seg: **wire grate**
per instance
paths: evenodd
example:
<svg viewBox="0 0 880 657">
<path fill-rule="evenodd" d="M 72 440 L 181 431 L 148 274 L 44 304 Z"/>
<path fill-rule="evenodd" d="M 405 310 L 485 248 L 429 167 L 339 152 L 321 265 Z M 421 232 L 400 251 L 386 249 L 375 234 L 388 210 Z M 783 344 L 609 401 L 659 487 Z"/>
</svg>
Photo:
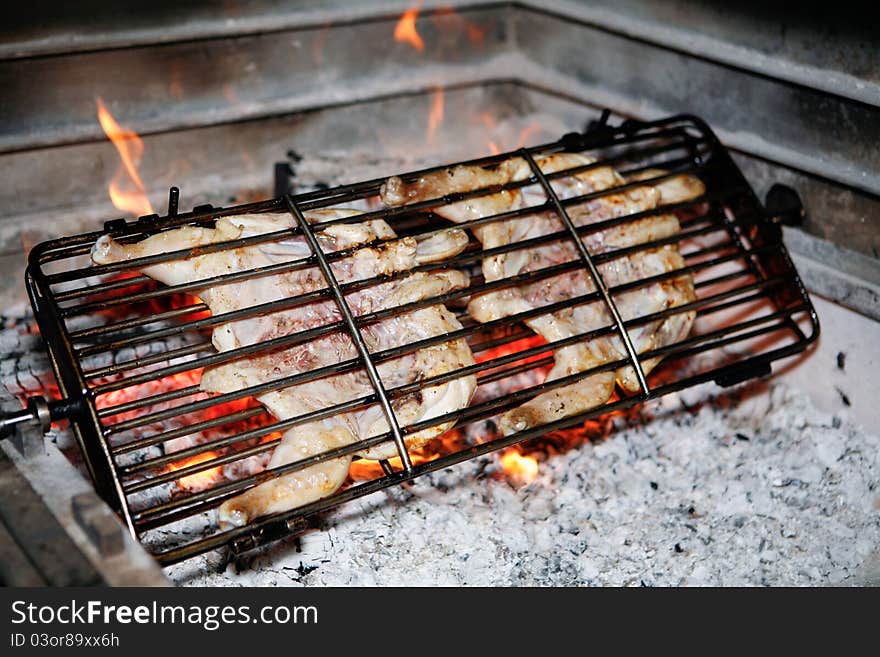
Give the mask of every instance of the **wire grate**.
<svg viewBox="0 0 880 657">
<path fill-rule="evenodd" d="M 550 432 L 578 426 L 588 419 L 711 380 L 725 386 L 770 372 L 770 362 L 802 351 L 818 336 L 818 319 L 781 241 L 781 234 L 711 129 L 696 117 L 680 116 L 652 122 L 624 122 L 519 151 L 400 175 L 403 184 L 416 184 L 461 165 L 490 173 L 516 159 L 526 164 L 529 174 L 421 198 L 393 207 L 378 202 L 384 178 L 229 208 L 199 207 L 188 213 L 108 223 L 103 230 L 44 243 L 33 249 L 26 277 L 32 303 L 95 488 L 162 563 L 173 563 L 224 545 L 241 551 L 301 530 L 309 517 L 350 500 Z M 242 527 L 218 528 L 211 512 L 226 501 L 262 483 L 384 445 L 393 445 L 401 468 L 383 457 L 381 474 L 364 481 L 348 481 L 342 488 L 304 506 L 256 518 Z M 638 385 L 588 409 L 516 432 L 454 446 L 432 460 L 416 459 L 406 442 L 421 432 L 451 424 L 461 433 L 536 398 L 630 367 Z M 531 200 L 457 223 L 469 240 L 456 254 L 372 276 L 337 276 L 354 258 L 426 239 L 454 225 L 440 215 L 452 205 L 484 202 L 508 194 Z M 286 229 L 152 253 L 96 265 L 88 257 L 95 243 L 107 234 L 124 247 L 184 226 L 210 231 L 221 217 L 286 213 L 291 223 Z M 295 370 L 239 388 L 208 394 L 199 387 L 203 370 L 284 353 L 339 334 L 347 336 L 353 349 L 338 359 Z M 379 407 L 389 430 L 270 467 L 264 462 L 282 442 L 284 431 Z M 253 398 L 342 375 L 365 376 L 366 392 L 285 418 L 274 417 Z M 557 282 L 581 274 L 592 284 L 570 295 L 479 322 L 467 310 L 474 296 Z M 151 267 L 216 254 L 234 254 L 281 244 L 289 251 L 281 261 L 162 284 L 150 277 Z M 680 180 L 691 175 L 704 185 L 699 195 L 580 223 L 571 217 L 598 203 Z M 330 308 L 323 320 L 218 352 L 211 334 L 231 323 L 263 317 L 296 316 L 316 308 Z M 212 287 L 263 282 L 271 286 L 286 275 L 311 281 L 300 294 L 278 296 L 212 314 L 198 293 Z M 444 305 L 459 328 L 371 349 L 364 334 L 398 318 Z M 469 283 L 388 306 L 355 308 L 350 301 L 382 286 L 403 284 L 416 275 L 441 276 L 453 270 L 465 273 Z M 428 349 L 442 349 L 462 339 L 475 359 L 460 367 L 390 383 L 383 379 L 382 368 Z M 398 409 L 430 388 L 462 380 L 476 376 L 476 397 L 463 407 L 401 423 Z M 537 318 L 600 304 L 611 320 L 561 337 L 542 339 L 530 327 Z M 547 378 L 559 350 L 617 339 L 623 351 L 587 368 Z M 490 259 L 523 257 L 568 243 L 573 257 L 487 281 L 482 264 Z M 484 245 L 474 236 L 487 226 L 525 222 L 538 215 L 558 218 L 554 230 L 498 245 Z M 669 246 L 681 255 L 678 266 L 630 278 L 608 280 L 607 272 Z M 694 282 L 692 297 L 637 313 L 620 308 L 636 295 L 670 287 L 685 277 Z M 646 239 L 594 249 L 600 236 L 673 215 L 678 229 Z M 692 312 L 694 327 L 682 336 L 639 349 L 634 334 Z M 394 233 L 340 248 L 327 248 L 327 237 L 340 227 L 360 227 L 383 221 Z M 612 166 L 624 177 L 612 185 L 564 196 L 558 187 L 579 174 L 596 175 Z M 542 159 L 560 153 L 586 153 L 593 159 L 556 170 L 542 169 Z M 343 208 L 354 210 L 315 222 L 314 215 Z M 202 475 L 210 479 L 206 485 L 189 485 Z"/>
</svg>

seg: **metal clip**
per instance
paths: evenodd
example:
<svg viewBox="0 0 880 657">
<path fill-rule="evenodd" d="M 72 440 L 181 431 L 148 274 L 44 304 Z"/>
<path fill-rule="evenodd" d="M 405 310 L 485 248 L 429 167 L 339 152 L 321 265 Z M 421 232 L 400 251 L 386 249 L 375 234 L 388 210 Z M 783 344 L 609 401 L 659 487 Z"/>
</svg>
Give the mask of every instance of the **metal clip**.
<svg viewBox="0 0 880 657">
<path fill-rule="evenodd" d="M 118 233 L 123 231 L 127 228 L 127 223 L 125 218 L 120 218 L 118 219 L 110 220 L 105 222 L 103 227 L 105 232 L 110 233 Z"/>
<path fill-rule="evenodd" d="M 803 224 L 806 213 L 798 193 L 792 188 L 776 182 L 767 192 L 764 205 L 771 222 L 788 226 L 799 226 Z"/>
<path fill-rule="evenodd" d="M 169 190 L 168 210 L 167 213 L 168 217 L 176 217 L 178 213 L 180 193 L 180 189 L 173 185 Z"/>
</svg>

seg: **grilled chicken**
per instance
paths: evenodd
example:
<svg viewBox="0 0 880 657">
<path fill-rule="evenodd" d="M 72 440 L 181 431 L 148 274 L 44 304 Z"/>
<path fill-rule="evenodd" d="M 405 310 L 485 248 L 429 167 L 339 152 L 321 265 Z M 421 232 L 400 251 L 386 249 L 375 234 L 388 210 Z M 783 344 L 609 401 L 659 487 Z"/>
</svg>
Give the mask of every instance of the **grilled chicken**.
<svg viewBox="0 0 880 657">
<path fill-rule="evenodd" d="M 484 258 L 481 266 L 487 283 L 577 260 L 579 251 L 554 211 L 538 211 L 518 217 L 474 226 L 473 233 L 488 250 L 560 232 L 560 239 L 536 246 L 532 245 Z M 616 383 L 632 393 L 641 387 L 632 367 L 627 366 L 595 374 L 545 392 L 502 416 L 500 426 L 505 435 L 590 410 L 608 401 Z M 460 166 L 424 176 L 408 184 L 398 177 L 388 179 L 380 191 L 386 205 L 395 206 L 529 179 L 533 173 L 523 158 L 511 158 L 492 168 Z M 568 272 L 474 296 L 468 307 L 471 316 L 482 323 L 596 292 L 596 286 L 585 266 Z M 680 175 L 665 179 L 660 184 L 635 186 L 616 193 L 589 198 L 566 209 L 577 228 L 653 209 L 659 204 L 695 199 L 705 192 L 702 182 L 690 176 Z M 658 214 L 587 232 L 581 237 L 592 257 L 677 235 L 681 225 L 673 214 Z M 591 166 L 593 161 L 581 155 L 561 153 L 537 159 L 537 164 L 545 175 L 581 166 L 586 169 L 551 180 L 551 186 L 562 200 L 624 185 L 627 181 L 610 166 Z M 674 271 L 685 265 L 675 243 L 637 250 L 599 263 L 598 271 L 608 288 Z M 691 276 L 686 274 L 613 295 L 624 322 L 691 302 L 696 299 Z M 601 300 L 573 305 L 525 320 L 526 324 L 550 343 L 613 325 L 613 318 Z M 548 200 L 540 187 L 532 185 L 472 198 L 433 209 L 435 213 L 458 223 L 541 204 Z M 625 346 L 617 333 L 564 346 L 554 351 L 554 366 L 547 375 L 548 382 L 627 357 Z M 632 327 L 628 334 L 638 354 L 679 341 L 687 335 L 696 315 L 691 310 Z M 663 175 L 663 171 L 647 170 L 632 178 L 631 182 Z M 661 359 L 642 359 L 643 372 L 649 373 Z"/>
<path fill-rule="evenodd" d="M 142 273 L 170 285 L 271 266 L 308 257 L 311 251 L 302 236 L 283 235 L 296 224 L 289 215 L 258 214 L 217 218 L 215 228 L 188 226 L 162 232 L 132 244 L 121 244 L 109 236 L 101 237 L 92 249 L 93 262 L 102 264 L 277 232 L 276 240 L 184 258 L 141 268 Z M 324 253 L 352 250 L 331 261 L 332 272 L 341 285 L 408 271 L 420 263 L 439 261 L 460 252 L 467 245 L 467 235 L 460 229 L 443 230 L 418 240 L 411 237 L 399 238 L 383 220 L 338 224 L 315 230 Z M 204 370 L 200 388 L 209 393 L 232 392 L 357 358 L 357 350 L 344 329 L 267 352 L 239 358 Z M 219 510 L 220 526 L 241 526 L 253 518 L 306 505 L 335 491 L 346 479 L 352 455 L 345 455 L 301 469 L 263 483 L 224 503 Z M 273 453 L 268 467 L 277 467 L 388 432 L 390 427 L 378 403 L 301 424 L 286 431 Z M 319 269 L 311 264 L 288 271 L 207 286 L 196 293 L 215 316 L 295 297 L 328 287 Z M 324 300 L 218 325 L 213 332 L 212 343 L 221 352 L 266 342 L 343 320 L 336 303 Z M 302 382 L 255 396 L 276 419 L 285 420 L 374 394 L 365 369 L 359 369 Z M 355 316 L 415 302 L 468 286 L 467 275 L 455 270 L 435 272 L 414 272 L 396 280 L 380 282 L 348 292 L 345 297 Z M 364 325 L 362 334 L 371 354 L 461 329 L 460 323 L 443 305 L 437 304 Z M 378 372 L 386 390 L 471 365 L 474 360 L 465 340 L 450 340 L 380 362 Z M 392 405 L 401 427 L 463 408 L 470 402 L 476 383 L 474 376 L 462 377 L 394 399 Z M 405 436 L 408 446 L 417 448 L 449 428 L 449 422 Z M 394 442 L 384 442 L 355 453 L 368 459 L 385 459 L 397 454 Z M 308 212 L 308 222 L 315 224 L 358 213 L 347 209 Z"/>
</svg>

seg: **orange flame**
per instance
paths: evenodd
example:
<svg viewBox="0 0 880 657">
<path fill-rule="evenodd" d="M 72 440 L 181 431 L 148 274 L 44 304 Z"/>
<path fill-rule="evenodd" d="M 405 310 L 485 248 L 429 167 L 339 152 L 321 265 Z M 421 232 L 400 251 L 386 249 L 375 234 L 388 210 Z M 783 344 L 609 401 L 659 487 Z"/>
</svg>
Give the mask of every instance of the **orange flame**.
<svg viewBox="0 0 880 657">
<path fill-rule="evenodd" d="M 439 127 L 442 124 L 444 116 L 444 88 L 438 87 L 434 93 L 428 119 L 427 140 L 429 143 L 433 142 L 434 138 Z"/>
<path fill-rule="evenodd" d="M 482 45 L 486 32 L 486 28 L 471 22 L 459 14 L 451 7 L 442 6 L 433 11 L 433 19 L 439 30 L 440 29 L 451 31 L 463 29 L 472 45 L 477 46 Z"/>
<path fill-rule="evenodd" d="M 416 29 L 415 21 L 419 13 L 419 4 L 416 4 L 405 12 L 395 26 L 394 37 L 395 41 L 408 43 L 418 51 L 422 51 L 426 48 L 424 42 Z"/>
<path fill-rule="evenodd" d="M 486 31 L 487 30 L 471 23 L 467 23 L 466 30 L 469 39 L 473 45 L 481 45 L 483 42 Z"/>
<path fill-rule="evenodd" d="M 541 127 L 537 122 L 532 122 L 523 129 L 518 136 L 515 148 L 520 148 L 526 146 L 531 139 L 537 134 L 540 133 Z"/>
<path fill-rule="evenodd" d="M 222 467 L 218 466 L 213 468 L 182 477 L 177 482 L 180 487 L 189 490 L 203 490 L 222 478 Z M 172 463 L 168 465 L 168 471 L 176 471 L 188 466 L 199 464 L 213 459 L 219 456 L 218 452 L 208 451 Z"/>
<path fill-rule="evenodd" d="M 99 121 L 105 133 L 115 146 L 119 154 L 122 164 L 110 184 L 108 190 L 113 205 L 118 209 L 139 216 L 154 213 L 137 170 L 143 154 L 143 142 L 135 132 L 122 128 L 107 109 L 100 96 L 96 101 Z M 123 187 L 130 187 L 134 185 L 134 190 L 124 190 Z"/>
<path fill-rule="evenodd" d="M 222 92 L 227 101 L 232 105 L 236 107 L 241 107 L 241 103 L 234 87 L 229 83 L 225 83 L 222 87 Z"/>
<path fill-rule="evenodd" d="M 514 449 L 505 452 L 501 457 L 500 462 L 505 473 L 514 485 L 521 486 L 531 483 L 537 478 L 538 472 L 538 462 L 532 457 L 523 455 L 518 451 Z"/>
</svg>

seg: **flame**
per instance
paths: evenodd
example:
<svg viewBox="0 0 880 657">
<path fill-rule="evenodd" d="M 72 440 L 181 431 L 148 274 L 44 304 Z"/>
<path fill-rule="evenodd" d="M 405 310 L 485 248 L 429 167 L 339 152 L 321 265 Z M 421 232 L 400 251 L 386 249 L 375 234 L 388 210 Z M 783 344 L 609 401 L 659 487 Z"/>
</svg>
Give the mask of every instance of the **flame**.
<svg viewBox="0 0 880 657">
<path fill-rule="evenodd" d="M 471 44 L 475 46 L 481 46 L 487 31 L 485 27 L 481 27 L 463 17 L 459 14 L 451 7 L 442 6 L 433 11 L 433 19 L 438 29 L 451 31 L 464 30 Z"/>
<path fill-rule="evenodd" d="M 177 484 L 182 488 L 189 490 L 203 490 L 209 487 L 214 483 L 223 478 L 222 471 L 222 466 L 218 466 L 206 470 L 182 477 L 177 480 Z M 199 464 L 209 461 L 218 457 L 220 453 L 213 451 L 207 451 L 172 463 L 168 465 L 168 471 L 176 471 L 188 466 Z"/>
<path fill-rule="evenodd" d="M 437 87 L 433 95 L 428 119 L 427 138 L 428 143 L 432 143 L 439 127 L 442 124 L 444 116 L 444 91 L 442 87 Z"/>
<path fill-rule="evenodd" d="M 468 22 L 466 26 L 467 35 L 472 44 L 476 46 L 482 45 L 486 32 L 486 28 L 478 26 L 472 23 Z"/>
<path fill-rule="evenodd" d="M 532 122 L 523 129 L 518 136 L 515 148 L 520 148 L 526 146 L 527 144 L 535 134 L 540 132 L 541 128 L 540 124 L 536 122 Z"/>
<path fill-rule="evenodd" d="M 394 32 L 394 40 L 398 42 L 403 42 L 408 43 L 418 51 L 422 51 L 426 48 L 424 42 L 416 29 L 415 22 L 419 13 L 420 3 L 415 5 L 406 11 L 396 25 Z"/>
<path fill-rule="evenodd" d="M 119 154 L 122 164 L 110 184 L 108 190 L 113 205 L 118 209 L 138 216 L 152 214 L 154 211 L 148 199 L 137 169 L 143 154 L 143 142 L 135 132 L 122 128 L 107 109 L 102 99 L 98 97 L 96 101 L 99 121 L 105 133 L 115 146 Z M 122 190 L 133 185 L 135 190 Z"/>
<path fill-rule="evenodd" d="M 385 474 L 380 464 L 378 461 L 366 459 L 360 459 L 352 462 L 350 466 L 349 475 L 353 481 L 370 481 L 381 477 Z M 427 453 L 421 450 L 413 450 L 410 454 L 412 464 L 417 465 L 435 460 L 441 456 L 442 451 L 438 451 L 431 453 Z M 398 471 L 403 469 L 403 465 L 401 459 L 396 456 L 388 459 L 388 464 L 393 470 Z M 441 445 L 445 440 L 441 437 L 438 441 Z"/>
<path fill-rule="evenodd" d="M 493 116 L 490 112 L 481 112 L 478 118 L 485 128 L 487 135 L 492 135 L 496 130 L 496 122 Z M 487 138 L 487 149 L 491 155 L 496 155 L 501 153 L 502 151 L 497 142 L 491 138 Z"/>
<path fill-rule="evenodd" d="M 241 108 L 241 103 L 234 87 L 229 83 L 225 83 L 222 87 L 222 92 L 225 99 L 232 105 L 238 108 Z"/>
<path fill-rule="evenodd" d="M 311 51 L 314 64 L 319 67 L 324 65 L 324 48 L 327 38 L 330 33 L 331 26 L 329 23 L 323 25 L 312 41 Z"/>
<path fill-rule="evenodd" d="M 512 449 L 505 452 L 500 458 L 500 463 L 509 480 L 517 487 L 530 484 L 537 478 L 538 472 L 538 465 L 537 460 L 530 456 L 525 456 L 515 449 Z"/>
<path fill-rule="evenodd" d="M 182 67 L 179 60 L 174 60 L 171 66 L 171 71 L 169 87 L 169 92 L 172 97 L 178 101 L 182 100 L 184 93 L 183 84 L 181 78 Z"/>
</svg>

